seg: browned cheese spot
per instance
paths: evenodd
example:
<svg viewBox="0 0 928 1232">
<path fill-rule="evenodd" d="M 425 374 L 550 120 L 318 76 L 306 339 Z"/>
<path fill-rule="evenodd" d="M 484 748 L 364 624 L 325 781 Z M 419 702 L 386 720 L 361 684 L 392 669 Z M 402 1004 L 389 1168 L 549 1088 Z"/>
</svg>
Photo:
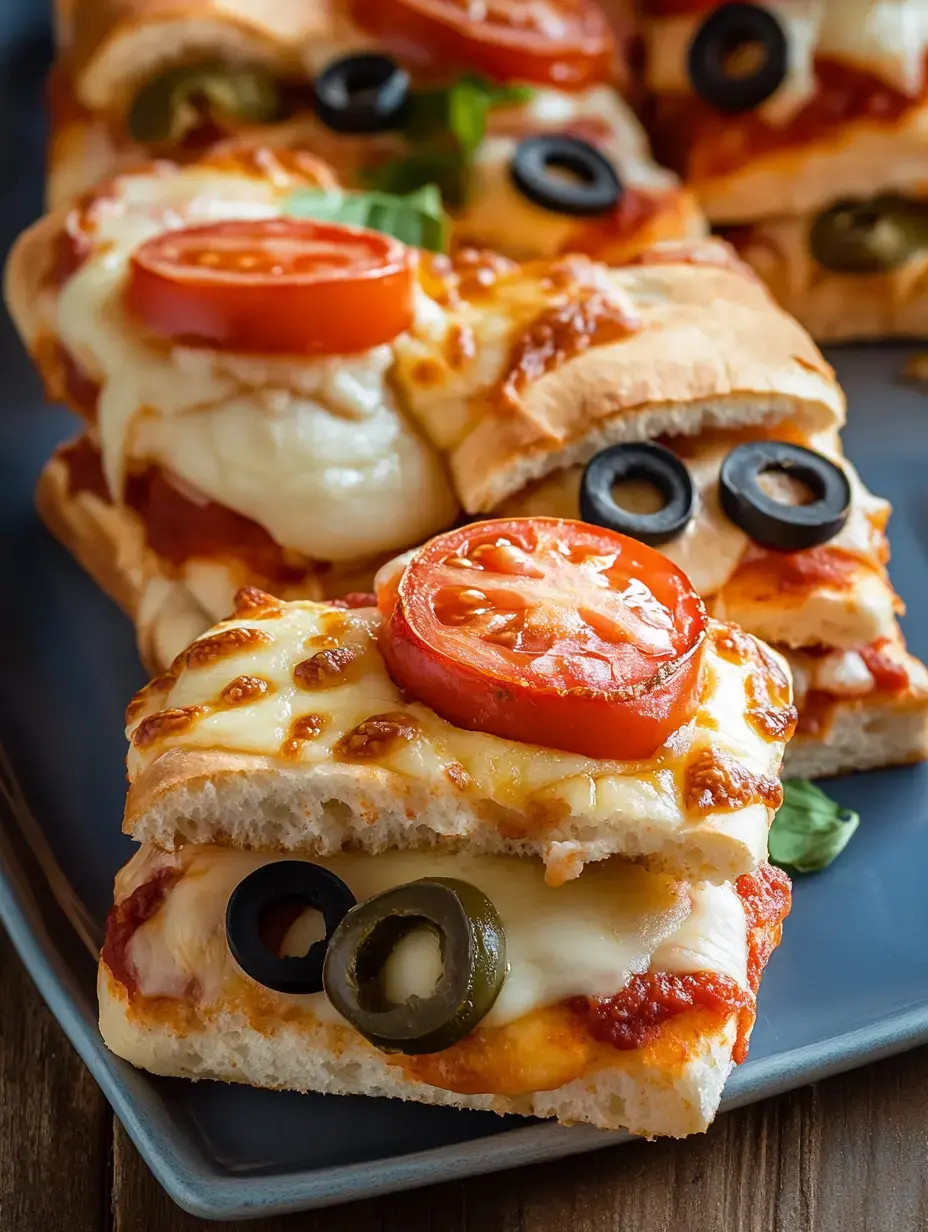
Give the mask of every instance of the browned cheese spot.
<svg viewBox="0 0 928 1232">
<path fill-rule="evenodd" d="M 402 712 L 389 712 L 370 717 L 340 739 L 335 748 L 335 756 L 342 760 L 378 759 L 387 756 L 398 748 L 415 740 L 419 734 L 418 724 L 413 717 Z"/>
<path fill-rule="evenodd" d="M 638 324 L 622 307 L 600 291 L 587 289 L 584 293 L 547 307 L 512 344 L 506 371 L 497 389 L 497 401 L 503 411 L 521 408 L 521 397 L 526 388 L 589 348 L 621 340 L 636 330 Z"/>
<path fill-rule="evenodd" d="M 320 735 L 325 725 L 325 716 L 311 713 L 299 717 L 293 721 L 288 738 L 282 743 L 280 751 L 283 757 L 293 757 L 299 754 L 305 742 L 314 739 Z"/>
<path fill-rule="evenodd" d="M 224 687 L 220 695 L 220 702 L 227 707 L 234 707 L 250 703 L 270 694 L 274 691 L 273 684 L 264 678 L 250 675 L 240 675 Z"/>
<path fill-rule="evenodd" d="M 454 787 L 463 792 L 473 785 L 473 778 L 463 766 L 458 762 L 454 761 L 447 764 L 444 768 L 444 773 Z"/>
<path fill-rule="evenodd" d="M 259 588 L 251 586 L 242 587 L 236 594 L 234 601 L 234 616 L 238 618 L 259 619 L 268 619 L 281 616 L 285 609 L 284 603 Z"/>
<path fill-rule="evenodd" d="M 166 697 L 176 681 L 176 674 L 172 666 L 170 670 L 154 678 L 135 694 L 128 704 L 125 714 L 125 720 L 126 726 L 131 726 L 143 711 L 147 709 L 155 697 L 160 695 L 160 700 Z"/>
<path fill-rule="evenodd" d="M 261 630 L 241 627 L 232 627 L 204 637 L 193 643 L 186 652 L 186 664 L 188 668 L 198 668 L 212 665 L 225 658 L 272 644 L 273 640 L 271 635 Z"/>
<path fill-rule="evenodd" d="M 293 670 L 294 681 L 300 687 L 306 689 L 317 689 L 333 687 L 344 683 L 345 674 L 353 661 L 357 658 L 360 652 L 356 647 L 337 646 L 331 649 L 320 650 L 307 659 L 298 663 Z"/>
<path fill-rule="evenodd" d="M 132 743 L 137 748 L 148 748 L 159 740 L 180 734 L 190 729 L 198 718 L 205 716 L 209 713 L 209 708 L 201 705 L 191 705 L 183 707 L 159 711 L 142 720 L 132 735 Z"/>
<path fill-rule="evenodd" d="M 689 811 L 706 813 L 718 810 L 730 810 L 761 802 L 775 809 L 782 803 L 783 791 L 778 779 L 755 774 L 744 767 L 731 755 L 723 751 L 708 747 L 698 752 L 686 765 L 684 776 L 684 802 Z"/>
</svg>

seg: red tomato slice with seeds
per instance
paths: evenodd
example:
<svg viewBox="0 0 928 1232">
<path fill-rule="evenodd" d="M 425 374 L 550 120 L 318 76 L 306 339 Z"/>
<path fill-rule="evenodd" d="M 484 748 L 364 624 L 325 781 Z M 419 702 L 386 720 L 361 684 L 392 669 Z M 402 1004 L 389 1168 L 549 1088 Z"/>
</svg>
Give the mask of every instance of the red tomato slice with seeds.
<svg viewBox="0 0 928 1232">
<path fill-rule="evenodd" d="M 612 40 L 608 22 L 594 0 L 489 0 L 477 6 L 466 0 L 353 0 L 353 19 L 399 58 L 447 69 L 471 69 L 497 81 L 547 84 L 574 91 L 607 79 L 611 70 Z"/>
<path fill-rule="evenodd" d="M 412 324 L 414 305 L 415 252 L 391 237 L 361 228 L 289 218 L 232 221 L 165 232 L 147 241 L 134 253 L 125 294 L 127 309 L 151 332 L 172 342 L 249 352 L 320 355 L 356 353 L 390 341 Z"/>
<path fill-rule="evenodd" d="M 704 605 L 684 574 L 660 553 L 623 535 L 577 522 L 543 517 L 479 522 L 438 536 L 412 555 L 398 579 L 387 569 L 379 580 L 378 603 L 384 618 L 380 636 L 382 654 L 394 682 L 456 726 L 599 758 L 634 760 L 648 758 L 694 713 L 698 700 L 701 654 L 707 620 Z"/>
</svg>

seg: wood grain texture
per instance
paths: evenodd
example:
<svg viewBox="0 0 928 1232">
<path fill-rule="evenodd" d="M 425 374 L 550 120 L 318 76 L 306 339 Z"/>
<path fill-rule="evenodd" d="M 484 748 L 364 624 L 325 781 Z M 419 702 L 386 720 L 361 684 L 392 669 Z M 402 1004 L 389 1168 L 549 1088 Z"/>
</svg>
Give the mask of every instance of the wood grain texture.
<svg viewBox="0 0 928 1232">
<path fill-rule="evenodd" d="M 0 928 L 0 1231 L 7 1232 L 109 1232 L 109 1159 L 113 1116 L 90 1075 L 39 996 L 2 928 Z"/>
<path fill-rule="evenodd" d="M 340 1208 L 244 1225 L 256 1232 L 621 1232 L 922 1232 L 928 1225 L 928 1049 L 923 1049 L 720 1118 L 708 1135 L 683 1142 L 641 1143 L 547 1165 L 440 1186 Z M 24 974 L 7 940 L 0 937 L 0 1232 L 232 1232 L 242 1224 L 206 1224 L 179 1211 L 156 1184 Z"/>
</svg>

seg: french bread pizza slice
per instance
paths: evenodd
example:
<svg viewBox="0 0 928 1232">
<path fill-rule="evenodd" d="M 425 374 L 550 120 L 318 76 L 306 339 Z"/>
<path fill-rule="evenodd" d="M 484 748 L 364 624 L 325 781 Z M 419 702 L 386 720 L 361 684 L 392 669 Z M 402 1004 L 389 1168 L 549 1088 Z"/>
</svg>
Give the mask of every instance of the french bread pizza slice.
<svg viewBox="0 0 928 1232">
<path fill-rule="evenodd" d="M 594 0 L 553 0 L 542 13 L 529 4 L 495 4 L 480 12 L 463 4 L 392 0 L 383 4 L 357 0 L 274 6 L 253 14 L 209 0 L 168 8 L 148 0 L 76 5 L 72 40 L 52 75 L 53 117 L 48 199 L 54 208 L 107 174 L 153 156 L 189 162 L 228 141 L 309 150 L 332 163 L 347 186 L 405 193 L 436 184 L 454 217 L 456 242 L 484 244 L 522 259 L 582 249 L 612 261 L 659 240 L 705 234 L 703 215 L 673 174 L 655 164 L 638 118 L 617 87 L 629 87 L 626 28 L 617 41 Z"/>
<path fill-rule="evenodd" d="M 767 830 L 782 797 L 777 771 L 796 720 L 788 672 L 781 657 L 734 626 L 708 621 L 703 605 L 683 574 L 657 552 L 614 533 L 555 518 L 480 522 L 441 536 L 384 569 L 378 577 L 378 608 L 279 601 L 254 590 L 241 591 L 235 616 L 199 639 L 134 699 L 128 710 L 130 788 L 123 827 L 134 838 L 170 849 L 189 841 L 325 855 L 350 846 L 372 851 L 426 847 L 541 858 L 552 885 L 578 877 L 586 864 L 619 854 L 684 877 L 729 879 L 754 870 L 765 855 Z"/>
<path fill-rule="evenodd" d="M 119 874 L 99 970 L 100 1025 L 105 1042 L 118 1056 L 155 1073 L 333 1094 L 357 1094 L 544 1117 L 676 1138 L 708 1128 L 730 1069 L 745 1056 L 762 970 L 779 939 L 791 899 L 788 877 L 765 863 L 731 884 L 688 884 L 613 857 L 558 889 L 545 884 L 538 861 L 508 856 L 399 852 L 341 854 L 313 859 L 189 844 L 171 853 L 145 845 Z"/>
<path fill-rule="evenodd" d="M 646 75 L 653 100 L 651 129 L 660 155 L 681 174 L 712 222 L 759 272 L 781 303 L 821 341 L 920 335 L 926 328 L 924 288 L 928 277 L 928 135 L 928 11 L 920 0 L 823 0 L 815 5 L 769 0 L 764 5 L 719 3 L 715 0 L 646 0 L 645 9 Z"/>
</svg>

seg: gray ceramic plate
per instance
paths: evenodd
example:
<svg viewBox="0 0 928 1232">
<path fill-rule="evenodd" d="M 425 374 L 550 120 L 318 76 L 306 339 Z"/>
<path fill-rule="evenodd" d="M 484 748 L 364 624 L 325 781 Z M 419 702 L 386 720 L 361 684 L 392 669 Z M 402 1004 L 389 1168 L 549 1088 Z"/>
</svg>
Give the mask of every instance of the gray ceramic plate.
<svg viewBox="0 0 928 1232">
<path fill-rule="evenodd" d="M 38 986 L 159 1180 L 179 1204 L 202 1216 L 228 1218 L 295 1210 L 575 1153 L 623 1140 L 620 1136 L 386 1101 L 294 1095 L 149 1078 L 108 1055 L 96 1033 L 93 951 L 109 904 L 113 875 L 132 849 L 118 829 L 124 792 L 122 714 L 126 699 L 142 680 L 129 625 L 38 523 L 30 502 L 37 471 L 56 441 L 74 429 L 69 415 L 43 407 L 38 383 L 7 322 L 0 321 L 0 647 L 0 915 Z M 928 1040 L 928 904 L 923 871 L 928 861 L 928 771 L 913 767 L 835 782 L 837 798 L 860 811 L 865 822 L 847 852 L 831 870 L 798 883 L 784 944 L 774 957 L 764 983 L 750 1058 L 729 1083 L 724 1105 L 733 1107 Z M 855 349 L 833 356 L 852 402 L 846 447 L 872 488 L 893 498 L 893 578 L 912 611 L 905 628 L 915 654 L 928 657 L 928 398 L 893 382 L 903 357 L 902 349 Z M 0 152 L 0 181 L 5 187 L 0 226 L 0 248 L 38 212 L 42 169 L 39 81 L 48 50 L 40 14 L 24 2 L 0 6 Z"/>
</svg>

